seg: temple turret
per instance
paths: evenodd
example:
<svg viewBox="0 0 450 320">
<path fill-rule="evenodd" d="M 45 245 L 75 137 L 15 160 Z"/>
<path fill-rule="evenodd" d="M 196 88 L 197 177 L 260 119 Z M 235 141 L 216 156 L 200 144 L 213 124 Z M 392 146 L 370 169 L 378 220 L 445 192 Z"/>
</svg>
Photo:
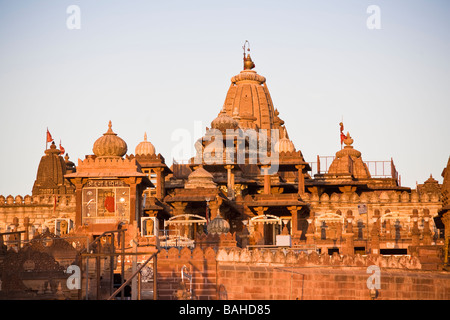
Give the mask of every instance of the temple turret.
<svg viewBox="0 0 450 320">
<path fill-rule="evenodd" d="M 238 121 L 239 125 L 242 129 L 279 129 L 281 121 L 275 111 L 269 91 L 266 82 L 266 78 L 258 74 L 256 71 L 252 70 L 255 66 L 249 54 L 245 55 L 244 51 L 244 69 L 237 75 L 231 78 L 231 84 L 228 90 L 224 104 L 224 110 L 228 116 L 232 117 Z"/>
<path fill-rule="evenodd" d="M 36 179 L 33 186 L 32 195 L 57 194 L 73 193 L 73 189 L 65 181 L 64 177 L 67 169 L 65 159 L 60 155 L 61 151 L 56 146 L 53 141 L 49 149 L 45 150 L 45 155 L 41 159 L 38 168 Z"/>
</svg>

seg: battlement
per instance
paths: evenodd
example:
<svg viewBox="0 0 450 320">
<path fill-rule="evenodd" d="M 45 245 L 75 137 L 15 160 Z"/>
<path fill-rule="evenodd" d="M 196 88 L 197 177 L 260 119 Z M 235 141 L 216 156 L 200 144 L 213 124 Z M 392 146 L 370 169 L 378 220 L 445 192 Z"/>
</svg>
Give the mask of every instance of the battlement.
<svg viewBox="0 0 450 320">
<path fill-rule="evenodd" d="M 75 194 L 69 194 L 65 195 L 37 195 L 33 196 L 29 195 L 22 196 L 17 194 L 14 198 L 11 194 L 6 197 L 0 194 L 0 206 L 21 206 L 44 205 L 52 205 L 63 206 L 67 206 L 71 204 L 75 205 L 76 199 Z"/>
<path fill-rule="evenodd" d="M 88 157 L 84 160 L 78 159 L 78 165 L 77 170 L 95 168 L 95 169 L 107 167 L 110 168 L 124 168 L 135 169 L 140 166 L 134 158 L 106 158 Z"/>
<path fill-rule="evenodd" d="M 65 175 L 65 178 L 72 179 L 70 178 L 85 177 L 99 177 L 122 176 L 146 176 L 142 171 L 140 164 L 134 159 L 110 158 L 98 158 L 90 156 L 84 160 L 78 159 L 77 172 L 68 174 Z"/>
<path fill-rule="evenodd" d="M 396 269 L 421 270 L 422 266 L 418 257 L 414 255 L 410 256 L 402 255 L 403 256 L 363 255 L 340 255 L 336 253 L 332 255 L 324 254 L 319 254 L 314 251 L 310 253 L 303 252 L 287 251 L 283 248 L 279 248 L 274 250 L 264 249 L 256 249 L 252 250 L 237 248 L 222 248 L 215 250 L 210 247 L 203 249 L 197 247 L 192 250 L 186 247 L 181 249 L 171 248 L 168 250 L 162 249 L 158 255 L 158 259 L 167 260 L 211 260 L 220 263 L 228 263 L 247 264 L 266 266 L 294 266 L 298 267 L 305 266 L 361 267 L 366 267 L 375 265 L 381 268 Z"/>
<path fill-rule="evenodd" d="M 429 203 L 440 203 L 441 199 L 439 193 L 432 194 L 424 193 L 420 194 L 414 190 L 412 192 L 402 191 L 386 191 L 364 192 L 359 196 L 356 192 L 346 193 L 333 193 L 330 195 L 324 193 L 319 196 L 317 193 L 305 193 L 302 197 L 302 199 L 307 202 L 332 203 Z"/>
</svg>

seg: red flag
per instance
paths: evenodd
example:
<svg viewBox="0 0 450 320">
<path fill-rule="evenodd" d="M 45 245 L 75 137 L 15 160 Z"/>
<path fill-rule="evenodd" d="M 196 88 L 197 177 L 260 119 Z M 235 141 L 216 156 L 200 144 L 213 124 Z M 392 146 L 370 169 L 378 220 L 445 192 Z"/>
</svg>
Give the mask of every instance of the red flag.
<svg viewBox="0 0 450 320">
<path fill-rule="evenodd" d="M 347 137 L 344 133 L 341 132 L 340 136 L 341 140 L 341 146 L 343 142 Z"/>
<path fill-rule="evenodd" d="M 344 126 L 342 122 L 340 124 L 340 133 L 341 147 L 343 143 L 343 141 L 348 137 L 343 133 L 344 127 Z"/>
<path fill-rule="evenodd" d="M 65 150 L 63 146 L 62 148 L 61 141 L 60 139 L 59 150 L 60 148 L 60 153 L 62 156 L 65 152 Z"/>
<path fill-rule="evenodd" d="M 53 140 L 53 139 L 47 127 L 47 143 L 50 142 L 54 141 Z"/>
</svg>

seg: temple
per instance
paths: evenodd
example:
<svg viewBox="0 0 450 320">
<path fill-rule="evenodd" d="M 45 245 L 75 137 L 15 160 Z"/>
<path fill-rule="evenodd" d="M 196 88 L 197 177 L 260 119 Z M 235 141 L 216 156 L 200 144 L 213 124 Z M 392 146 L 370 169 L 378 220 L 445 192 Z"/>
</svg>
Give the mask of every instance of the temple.
<svg viewBox="0 0 450 320">
<path fill-rule="evenodd" d="M 123 286 L 132 285 L 133 298 L 140 298 L 143 291 L 150 292 L 153 299 L 193 299 L 193 290 L 163 287 L 165 268 L 173 273 L 183 273 L 182 265 L 193 265 L 197 259 L 213 262 L 216 269 L 233 261 L 237 264 L 257 261 L 267 263 L 300 263 L 302 255 L 323 257 L 310 263 L 320 265 L 348 257 L 358 267 L 357 259 L 388 259 L 399 268 L 448 274 L 448 257 L 450 160 L 443 172 L 443 185 L 432 177 L 414 189 L 401 186 L 400 177 L 392 159 L 385 161 L 366 161 L 358 149 L 358 138 L 341 132 L 342 146 L 330 151 L 336 155 L 305 160 L 298 144 L 290 139 L 286 126 L 272 100 L 265 78 L 254 70 L 255 64 L 244 46 L 243 70 L 233 76 L 221 110 L 195 145 L 196 153 L 186 164 L 175 161 L 169 166 L 145 134 L 142 142 L 129 154 L 127 144 L 113 129 L 110 120 L 106 132 L 95 141 L 91 152 L 75 164 L 52 143 L 41 158 L 31 196 L 0 196 L 0 273 L 2 284 L 0 298 L 37 299 L 55 298 L 74 299 L 98 299 L 124 297 Z M 39 263 L 28 256 L 34 250 L 45 255 L 43 265 L 49 261 L 59 264 L 59 268 L 48 270 L 57 274 L 51 282 L 38 272 L 34 282 L 23 276 L 25 271 L 37 271 Z M 68 279 L 60 271 L 72 265 L 80 266 L 83 277 L 76 290 L 55 285 L 57 279 Z M 215 285 L 198 289 L 198 298 L 222 298 L 218 283 L 228 284 L 217 272 Z M 145 282 L 124 282 L 146 271 L 155 277 Z M 239 295 L 235 285 L 228 287 L 229 297 L 251 299 L 256 297 Z M 20 272 L 9 267 L 18 259 L 25 261 Z M 450 279 L 445 275 L 447 292 L 434 298 L 449 298 Z M 287 295 L 258 297 L 289 299 Z M 239 252 L 239 258 L 230 258 L 231 252 Z M 276 260 L 281 251 L 285 256 L 280 261 Z"/>
</svg>

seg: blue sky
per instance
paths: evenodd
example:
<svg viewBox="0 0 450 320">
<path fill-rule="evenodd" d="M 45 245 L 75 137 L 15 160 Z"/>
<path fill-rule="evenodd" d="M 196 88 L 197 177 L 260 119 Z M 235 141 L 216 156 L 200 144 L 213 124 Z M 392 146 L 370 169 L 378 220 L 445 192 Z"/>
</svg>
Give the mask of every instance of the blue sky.
<svg viewBox="0 0 450 320">
<path fill-rule="evenodd" d="M 344 119 L 345 130 L 350 132 L 365 161 L 394 159 L 404 185 L 411 187 L 426 180 L 431 175 L 442 183 L 441 173 L 449 158 L 450 38 L 450 3 L 446 1 L 355 0 L 285 1 L 91 1 L 83 0 L 61 1 L 12 1 L 0 1 L 0 143 L 3 149 L 0 164 L 0 195 L 30 194 L 40 160 L 45 148 L 45 135 L 47 126 L 58 145 L 60 140 L 74 162 L 92 153 L 93 142 L 107 130 L 107 121 L 112 120 L 114 131 L 127 142 L 129 155 L 147 132 L 149 139 L 170 165 L 177 141 L 175 133 L 181 130 L 191 135 L 191 146 L 205 128 L 216 117 L 222 106 L 232 77 L 242 70 L 242 44 L 248 39 L 256 71 L 265 77 L 275 106 L 284 120 L 291 139 L 308 161 L 316 161 L 316 155 L 330 156 L 340 149 L 339 122 Z M 69 30 L 65 24 L 69 16 L 65 11 L 69 5 L 79 5 L 81 30 Z M 370 4 L 380 7 L 381 30 L 369 30 L 366 24 Z"/>
</svg>

